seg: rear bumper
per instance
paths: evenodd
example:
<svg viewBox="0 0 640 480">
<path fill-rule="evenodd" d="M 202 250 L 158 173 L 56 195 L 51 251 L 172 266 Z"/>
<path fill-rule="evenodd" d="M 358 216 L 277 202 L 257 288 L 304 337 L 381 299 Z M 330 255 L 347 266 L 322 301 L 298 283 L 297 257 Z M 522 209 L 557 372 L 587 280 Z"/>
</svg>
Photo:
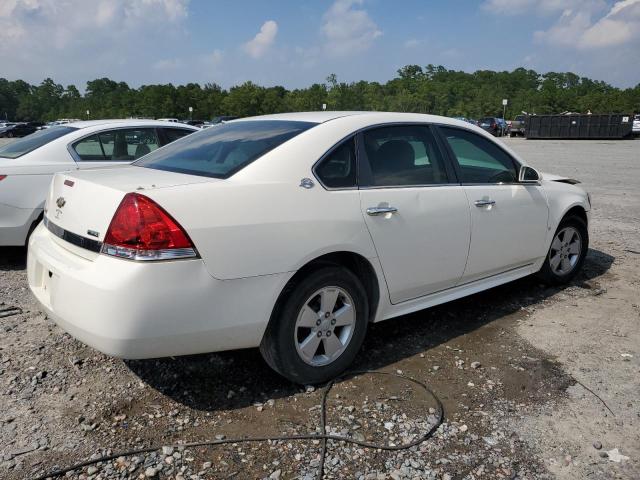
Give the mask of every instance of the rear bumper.
<svg viewBox="0 0 640 480">
<path fill-rule="evenodd" d="M 30 228 L 42 212 L 43 208 L 20 208 L 0 203 L 0 246 L 21 246 L 25 245 L 26 239 Z"/>
<path fill-rule="evenodd" d="M 201 259 L 141 263 L 95 254 L 80 256 L 40 225 L 30 238 L 27 265 L 29 287 L 48 314 L 59 326 L 84 343 L 106 354 L 124 358 L 150 358 L 200 353 L 259 346 L 276 298 L 291 275 L 282 274 L 223 281 L 211 278 Z"/>
</svg>

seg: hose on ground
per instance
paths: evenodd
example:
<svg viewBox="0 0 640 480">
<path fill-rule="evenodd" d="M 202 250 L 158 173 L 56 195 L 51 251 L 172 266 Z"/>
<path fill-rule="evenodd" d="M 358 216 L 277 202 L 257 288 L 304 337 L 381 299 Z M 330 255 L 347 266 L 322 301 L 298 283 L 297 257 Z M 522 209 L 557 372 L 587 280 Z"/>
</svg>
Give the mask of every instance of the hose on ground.
<svg viewBox="0 0 640 480">
<path fill-rule="evenodd" d="M 320 461 L 316 478 L 322 480 L 324 476 L 324 468 L 328 441 L 342 442 L 376 450 L 393 451 L 407 450 L 424 442 L 432 436 L 444 420 L 444 411 L 442 403 L 435 393 L 425 384 L 413 378 L 392 372 L 385 372 L 369 370 L 351 372 L 327 383 L 322 394 L 321 407 L 320 434 L 309 434 L 257 437 L 249 437 L 202 441 L 169 445 L 175 448 L 192 448 L 206 446 L 216 446 L 236 443 L 267 442 L 315 440 L 321 441 L 321 448 Z M 423 434 L 412 441 L 398 445 L 377 444 L 346 437 L 326 433 L 327 400 L 329 394 L 336 383 L 344 379 L 364 375 L 383 375 L 395 377 L 410 382 L 419 387 L 435 401 L 437 421 Z M 161 450 L 165 445 L 127 450 L 81 462 L 39 476 L 34 480 L 44 480 L 59 477 L 69 472 L 99 463 L 113 460 L 118 458 L 143 454 Z"/>
</svg>

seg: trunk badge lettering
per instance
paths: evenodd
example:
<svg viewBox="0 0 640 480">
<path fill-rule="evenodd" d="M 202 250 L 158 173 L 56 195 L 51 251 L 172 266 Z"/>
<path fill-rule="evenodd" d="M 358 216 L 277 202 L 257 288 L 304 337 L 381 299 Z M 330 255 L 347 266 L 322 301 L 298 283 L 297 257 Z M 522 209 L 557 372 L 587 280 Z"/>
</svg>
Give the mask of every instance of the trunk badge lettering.
<svg viewBox="0 0 640 480">
<path fill-rule="evenodd" d="M 90 230 L 87 230 L 87 234 L 94 237 L 98 238 L 99 236 L 99 232 L 92 230 L 88 229 Z"/>
<path fill-rule="evenodd" d="M 56 205 L 60 208 L 64 207 L 65 203 L 66 205 L 66 199 L 65 201 L 64 197 L 58 197 L 56 201 Z"/>
<path fill-rule="evenodd" d="M 74 185 L 74 181 L 68 180 L 68 179 L 64 181 L 64 185 L 66 186 L 73 187 Z"/>
</svg>

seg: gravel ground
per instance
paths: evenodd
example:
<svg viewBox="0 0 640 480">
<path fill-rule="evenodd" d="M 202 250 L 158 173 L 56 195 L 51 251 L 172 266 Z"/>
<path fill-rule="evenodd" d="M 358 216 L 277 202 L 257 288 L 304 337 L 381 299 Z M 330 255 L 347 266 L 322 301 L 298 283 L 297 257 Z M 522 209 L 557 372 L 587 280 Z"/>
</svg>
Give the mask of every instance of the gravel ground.
<svg viewBox="0 0 640 480">
<path fill-rule="evenodd" d="M 506 142 L 541 170 L 580 178 L 592 193 L 594 205 L 590 249 L 583 273 L 567 288 L 547 288 L 531 277 L 468 298 L 372 326 L 354 369 L 398 373 L 428 384 L 444 404 L 444 420 L 431 439 L 409 449 L 393 452 L 328 441 L 324 478 L 409 479 L 453 479 L 640 478 L 640 401 L 639 269 L 640 265 L 640 141 L 530 141 L 506 138 Z M 322 389 L 300 388 L 273 374 L 255 350 L 146 361 L 121 361 L 103 355 L 72 339 L 42 314 L 26 286 L 24 250 L 0 249 L 0 308 L 18 307 L 22 312 L 0 319 L 0 479 L 28 479 L 77 462 L 146 446 L 166 446 L 155 452 L 124 456 L 73 471 L 67 477 L 87 479 L 138 478 L 206 479 L 223 478 L 315 478 L 320 460 L 320 441 L 281 441 L 230 444 L 212 447 L 184 447 L 180 443 L 243 437 L 319 433 Z M 437 403 L 416 385 L 400 377 L 365 374 L 345 378 L 330 391 L 327 404 L 327 429 L 329 433 L 378 444 L 402 445 L 418 437 L 437 422 Z"/>
</svg>

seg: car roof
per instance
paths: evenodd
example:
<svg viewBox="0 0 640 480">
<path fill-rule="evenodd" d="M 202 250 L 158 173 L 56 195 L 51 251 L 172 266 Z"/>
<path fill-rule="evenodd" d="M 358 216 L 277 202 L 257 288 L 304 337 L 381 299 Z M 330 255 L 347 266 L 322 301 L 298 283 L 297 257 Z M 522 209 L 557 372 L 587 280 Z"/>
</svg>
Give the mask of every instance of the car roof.
<svg viewBox="0 0 640 480">
<path fill-rule="evenodd" d="M 418 121 L 422 122 L 455 125 L 462 125 L 467 126 L 468 122 L 449 117 L 428 114 L 374 111 L 312 111 L 310 112 L 300 112 L 284 113 L 251 117 L 246 117 L 232 121 L 232 123 L 246 121 L 267 120 L 297 121 L 319 123 L 323 123 L 340 118 L 351 117 L 357 117 L 363 120 L 370 120 L 373 122 L 379 122 L 387 120 L 393 122 L 400 122 L 404 121 L 411 122 Z"/>
<path fill-rule="evenodd" d="M 299 112 L 283 113 L 249 117 L 233 120 L 235 122 L 250 120 L 273 120 L 296 121 L 319 123 L 323 123 L 338 118 L 348 116 L 370 113 L 371 112 L 345 111 L 311 111 L 307 112 Z"/>
<path fill-rule="evenodd" d="M 179 127 L 183 127 L 189 129 L 193 129 L 193 127 L 189 125 L 176 122 L 172 122 L 155 120 L 133 119 L 104 119 L 102 120 L 92 120 L 72 122 L 63 125 L 66 126 L 82 129 L 91 127 L 104 126 L 130 126 L 134 127 L 139 126 L 161 126 L 174 128 Z"/>
</svg>

